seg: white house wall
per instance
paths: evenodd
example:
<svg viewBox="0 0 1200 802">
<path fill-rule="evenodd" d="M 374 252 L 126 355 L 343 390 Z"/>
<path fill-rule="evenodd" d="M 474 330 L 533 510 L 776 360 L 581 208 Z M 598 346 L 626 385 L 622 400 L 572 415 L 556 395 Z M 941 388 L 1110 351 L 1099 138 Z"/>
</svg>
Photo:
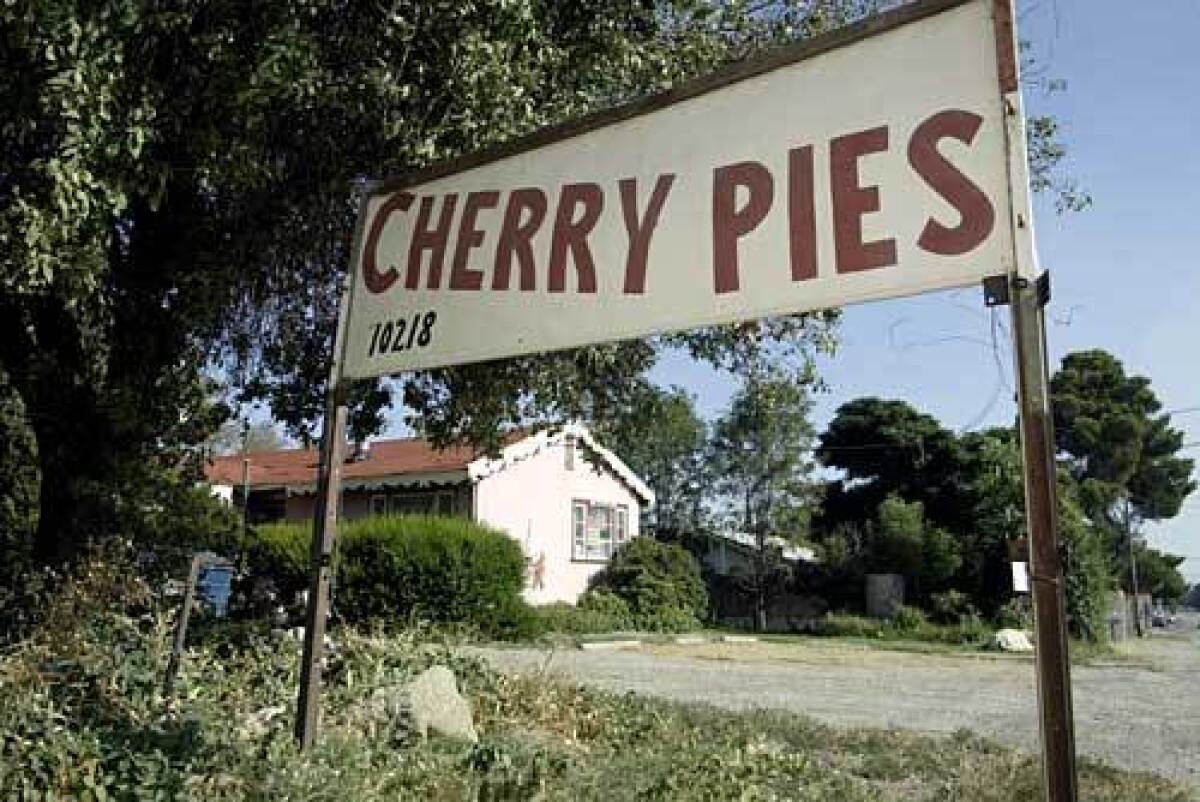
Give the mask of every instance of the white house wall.
<svg viewBox="0 0 1200 802">
<path fill-rule="evenodd" d="M 639 500 L 624 483 L 607 470 L 599 469 L 588 460 L 582 447 L 575 456 L 573 471 L 565 469 L 565 446 L 560 442 L 547 445 L 536 453 L 508 464 L 504 469 L 482 478 L 475 487 L 475 515 L 477 520 L 503 530 L 519 542 L 532 564 L 545 556 L 541 587 L 526 586 L 525 597 L 530 603 L 541 604 L 559 601 L 574 602 L 587 587 L 588 580 L 603 567 L 603 563 L 573 561 L 572 500 L 583 500 L 627 507 L 630 538 L 637 535 L 640 507 Z"/>
</svg>

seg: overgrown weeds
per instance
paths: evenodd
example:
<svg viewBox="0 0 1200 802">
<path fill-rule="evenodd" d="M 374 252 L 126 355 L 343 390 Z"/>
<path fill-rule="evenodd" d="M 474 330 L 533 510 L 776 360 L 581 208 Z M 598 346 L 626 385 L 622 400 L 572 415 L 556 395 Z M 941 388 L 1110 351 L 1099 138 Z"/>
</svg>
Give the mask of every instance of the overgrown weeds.
<svg viewBox="0 0 1200 802">
<path fill-rule="evenodd" d="M 542 676 L 508 677 L 460 654 L 455 642 L 424 630 L 394 633 L 339 631 L 328 669 L 322 736 L 317 748 L 301 756 L 292 743 L 291 721 L 300 647 L 292 639 L 242 631 L 236 640 L 216 643 L 217 632 L 187 655 L 173 699 L 160 695 L 172 622 L 155 596 L 133 586 L 128 598 L 111 592 L 102 603 L 86 604 L 88 594 L 120 590 L 118 566 L 108 566 L 83 576 L 62 594 L 64 608 L 52 619 L 62 631 L 43 633 L 0 656 L 0 799 L 394 800 L 513 800 L 732 799 L 1023 802 L 1036 798 L 1040 774 L 1036 759 L 966 734 L 938 739 L 898 732 L 835 730 L 794 715 L 762 712 L 734 713 L 590 690 Z M 355 706 L 378 688 L 399 685 L 434 663 L 450 666 L 473 705 L 482 740 L 476 745 L 434 739 L 410 744 L 364 733 Z M 1159 778 L 1084 765 L 1082 798 L 1096 802 L 1183 802 L 1186 790 Z"/>
</svg>

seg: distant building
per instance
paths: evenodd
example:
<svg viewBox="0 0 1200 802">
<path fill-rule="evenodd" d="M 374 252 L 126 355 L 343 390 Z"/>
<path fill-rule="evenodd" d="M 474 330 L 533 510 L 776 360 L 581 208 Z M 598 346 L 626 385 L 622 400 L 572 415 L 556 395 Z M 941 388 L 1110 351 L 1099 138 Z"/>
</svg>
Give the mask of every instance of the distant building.
<svg viewBox="0 0 1200 802">
<path fill-rule="evenodd" d="M 574 602 L 586 588 L 588 580 L 606 564 L 616 546 L 637 535 L 641 508 L 653 505 L 654 494 L 616 455 L 599 445 L 582 426 L 569 426 L 557 431 L 513 436 L 495 459 L 463 446 L 439 451 L 422 439 L 381 440 L 349 449 L 342 471 L 341 517 L 350 520 L 367 516 L 415 513 L 462 516 L 503 530 L 521 544 L 530 564 L 526 597 L 531 603 Z M 293 449 L 214 458 L 206 468 L 206 477 L 216 495 L 240 499 L 244 460 L 248 460 L 249 492 L 247 515 L 252 522 L 313 520 L 319 453 L 314 449 Z"/>
<path fill-rule="evenodd" d="M 753 533 L 722 531 L 707 536 L 706 549 L 701 561 L 706 568 L 721 576 L 747 575 L 753 571 L 753 563 L 758 551 L 758 539 Z M 779 536 L 769 536 L 764 540 L 766 549 L 775 551 L 786 564 L 813 563 L 818 561 L 814 549 L 798 546 Z"/>
</svg>

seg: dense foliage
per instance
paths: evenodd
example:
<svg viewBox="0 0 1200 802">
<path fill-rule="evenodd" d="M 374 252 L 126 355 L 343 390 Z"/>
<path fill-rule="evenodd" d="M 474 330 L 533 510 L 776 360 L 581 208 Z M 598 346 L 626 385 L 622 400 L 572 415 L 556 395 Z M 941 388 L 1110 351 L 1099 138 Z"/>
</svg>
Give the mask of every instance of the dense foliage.
<svg viewBox="0 0 1200 802">
<path fill-rule="evenodd" d="M 1185 438 L 1182 431 L 1173 427 L 1146 377 L 1127 374 L 1118 358 L 1104 351 L 1092 350 L 1068 354 L 1051 382 L 1057 444 L 1067 458 L 1066 465 L 1077 482 L 1080 509 L 1103 535 L 1108 550 L 1119 566 L 1118 579 L 1125 591 L 1134 591 L 1136 551 L 1145 554 L 1149 572 L 1147 585 L 1137 587 L 1138 592 L 1150 592 L 1174 602 L 1182 595 L 1185 584 L 1175 567 L 1182 561 L 1153 552 L 1138 543 L 1144 523 L 1176 517 L 1185 499 L 1195 490 L 1194 461 L 1179 455 Z"/>
<path fill-rule="evenodd" d="M 354 623 L 377 622 L 393 626 L 419 622 L 462 625 L 496 636 L 525 636 L 536 633 L 536 623 L 520 595 L 525 583 L 526 561 L 518 543 L 500 531 L 464 519 L 434 516 L 388 516 L 348 522 L 340 527 L 336 557 L 333 611 L 341 620 Z M 249 558 L 251 575 L 272 580 L 275 595 L 286 607 L 296 592 L 307 588 L 311 524 L 271 524 L 256 527 Z"/>
<path fill-rule="evenodd" d="M 500 634 L 510 627 L 521 627 L 527 617 L 520 594 L 525 584 L 526 562 L 519 544 L 502 532 L 464 519 L 433 516 L 400 516 L 362 519 L 347 526 L 339 551 L 338 611 L 349 621 L 402 620 L 473 624 L 488 633 Z"/>
<path fill-rule="evenodd" d="M 627 605 L 633 624 L 639 628 L 680 631 L 697 628 L 707 612 L 708 597 L 697 560 L 685 549 L 675 544 L 661 542 L 649 537 L 637 537 L 618 548 L 604 569 L 593 577 L 589 591 L 579 605 L 586 609 L 600 609 L 618 616 L 614 603 L 599 594 L 609 594 Z"/>
<path fill-rule="evenodd" d="M 638 391 L 639 396 L 629 410 L 600 421 L 595 432 L 599 439 L 648 484 L 655 494 L 655 504 L 643 516 L 643 530 L 661 539 L 682 540 L 702 526 L 705 484 L 711 473 L 705 456 L 708 434 L 707 425 L 696 412 L 693 398 L 679 387 L 666 390 L 648 384 Z"/>
<path fill-rule="evenodd" d="M 30 427 L 27 411 L 21 397 L 9 381 L 4 369 L 0 366 L 0 587 L 11 588 L 17 576 L 31 567 L 30 547 L 38 521 L 40 476 L 36 440 Z"/>
<path fill-rule="evenodd" d="M 814 535 L 828 559 L 828 583 L 855 583 L 862 570 L 893 571 L 909 577 L 910 599 L 933 609 L 933 592 L 954 591 L 966 595 L 981 614 L 997 617 L 1012 597 L 1009 569 L 1010 550 L 1024 531 L 1024 500 L 1019 445 L 1013 430 L 1000 429 L 956 435 L 902 401 L 867 398 L 843 404 L 821 438 L 817 453 L 827 466 L 840 469 L 845 475 L 828 489 Z M 1104 638 L 1109 600 L 1115 583 L 1113 562 L 1102 530 L 1084 513 L 1080 499 L 1084 489 L 1066 469 L 1059 476 L 1060 535 L 1067 548 L 1067 605 L 1072 627 L 1078 636 Z"/>
</svg>

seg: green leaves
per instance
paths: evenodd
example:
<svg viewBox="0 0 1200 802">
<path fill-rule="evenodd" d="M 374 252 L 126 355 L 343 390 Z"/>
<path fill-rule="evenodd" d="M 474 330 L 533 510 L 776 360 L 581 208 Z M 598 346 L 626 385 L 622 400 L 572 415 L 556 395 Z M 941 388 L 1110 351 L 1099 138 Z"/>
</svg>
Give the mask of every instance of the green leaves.
<svg viewBox="0 0 1200 802">
<path fill-rule="evenodd" d="M 1146 377 L 1126 375 L 1122 363 L 1106 351 L 1094 350 L 1069 353 L 1050 382 L 1057 447 L 1069 457 L 1075 477 L 1112 486 L 1114 492 L 1107 501 L 1096 497 L 1101 506 L 1090 506 L 1088 513 L 1103 518 L 1112 518 L 1111 504 L 1121 497 L 1128 498 L 1133 513 L 1143 520 L 1157 520 L 1176 516 L 1183 501 L 1197 486 L 1191 479 L 1193 460 L 1177 456 L 1183 442 L 1183 433 L 1171 427 L 1169 415 L 1158 414 L 1161 406 Z"/>
</svg>

